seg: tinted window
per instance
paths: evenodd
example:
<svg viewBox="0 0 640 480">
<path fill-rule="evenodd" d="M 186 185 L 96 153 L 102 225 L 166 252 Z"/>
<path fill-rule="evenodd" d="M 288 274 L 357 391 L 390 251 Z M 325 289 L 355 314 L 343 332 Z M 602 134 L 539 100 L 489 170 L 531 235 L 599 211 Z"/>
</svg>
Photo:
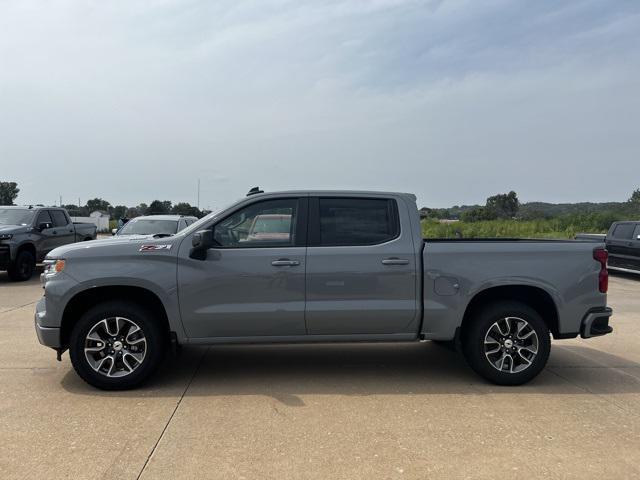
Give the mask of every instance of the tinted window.
<svg viewBox="0 0 640 480">
<path fill-rule="evenodd" d="M 67 218 L 64 212 L 60 210 L 51 210 L 50 213 L 53 220 L 53 223 L 55 227 L 65 226 L 69 223 L 68 222 Z"/>
<path fill-rule="evenodd" d="M 399 233 L 399 228 L 396 211 L 395 201 L 382 199 L 320 198 L 319 203 L 320 231 L 320 245 L 327 246 L 350 245 L 368 245 L 382 243 L 395 238 Z"/>
<path fill-rule="evenodd" d="M 637 226 L 636 224 L 635 230 L 633 235 L 633 239 L 638 240 L 640 240 L 640 224 L 638 224 Z"/>
<path fill-rule="evenodd" d="M 239 248 L 291 246 L 295 245 L 297 208 L 297 199 L 284 199 L 260 202 L 250 205 L 233 214 L 214 226 L 214 238 L 222 247 Z"/>
<path fill-rule="evenodd" d="M 635 226 L 634 224 L 628 223 L 623 223 L 617 225 L 613 233 L 613 237 L 621 239 L 631 239 Z"/>
<path fill-rule="evenodd" d="M 49 223 L 53 225 L 53 221 L 49 213 L 49 211 L 44 210 L 39 213 L 37 218 L 36 225 L 39 225 L 38 226 L 43 223 Z"/>
</svg>

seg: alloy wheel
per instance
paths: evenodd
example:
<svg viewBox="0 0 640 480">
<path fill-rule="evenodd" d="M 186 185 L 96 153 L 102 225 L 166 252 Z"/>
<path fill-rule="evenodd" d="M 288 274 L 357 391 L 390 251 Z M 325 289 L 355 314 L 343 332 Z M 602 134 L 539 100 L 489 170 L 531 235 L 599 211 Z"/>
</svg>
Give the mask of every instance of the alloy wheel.
<svg viewBox="0 0 640 480">
<path fill-rule="evenodd" d="M 538 353 L 539 341 L 537 333 L 527 321 L 518 317 L 504 317 L 491 325 L 484 338 L 484 351 L 486 359 L 498 371 L 506 373 L 518 373 L 524 371 L 532 365 Z"/>
<path fill-rule="evenodd" d="M 147 341 L 143 331 L 134 321 L 123 317 L 111 317 L 100 320 L 92 327 L 85 338 L 84 351 L 86 360 L 93 370 L 107 377 L 123 377 L 130 374 L 143 364 L 147 348 Z"/>
</svg>

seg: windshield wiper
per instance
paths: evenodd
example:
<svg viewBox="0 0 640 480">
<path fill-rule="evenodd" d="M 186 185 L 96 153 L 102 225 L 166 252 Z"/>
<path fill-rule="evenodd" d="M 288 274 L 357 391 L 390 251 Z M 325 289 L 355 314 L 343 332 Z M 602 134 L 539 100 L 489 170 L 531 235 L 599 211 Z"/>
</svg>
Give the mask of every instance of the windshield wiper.
<svg viewBox="0 0 640 480">
<path fill-rule="evenodd" d="M 158 233 L 153 235 L 153 238 L 162 238 L 166 237 L 173 236 L 173 234 L 167 233 Z"/>
</svg>

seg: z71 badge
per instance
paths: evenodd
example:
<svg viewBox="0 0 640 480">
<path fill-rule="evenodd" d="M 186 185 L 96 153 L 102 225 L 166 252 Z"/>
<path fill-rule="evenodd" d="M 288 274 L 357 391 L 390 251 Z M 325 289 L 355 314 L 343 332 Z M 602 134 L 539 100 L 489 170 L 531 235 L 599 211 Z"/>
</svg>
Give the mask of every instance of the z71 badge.
<svg viewBox="0 0 640 480">
<path fill-rule="evenodd" d="M 155 244 L 153 245 L 142 245 L 140 249 L 139 250 L 140 252 L 149 251 L 170 250 L 172 246 L 171 244 Z"/>
</svg>

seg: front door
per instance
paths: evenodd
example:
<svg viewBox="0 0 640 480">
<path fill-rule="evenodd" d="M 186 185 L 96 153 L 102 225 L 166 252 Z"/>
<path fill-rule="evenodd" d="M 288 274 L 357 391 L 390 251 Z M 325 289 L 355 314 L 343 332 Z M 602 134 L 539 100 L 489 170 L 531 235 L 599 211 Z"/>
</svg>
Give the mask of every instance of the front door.
<svg viewBox="0 0 640 480">
<path fill-rule="evenodd" d="M 633 269 L 635 268 L 634 261 L 633 248 L 634 244 L 633 235 L 636 225 L 631 222 L 621 222 L 616 225 L 611 235 L 606 238 L 606 246 L 609 253 L 609 266 L 614 267 Z"/>
<path fill-rule="evenodd" d="M 212 225 L 216 247 L 209 249 L 204 260 L 190 258 L 191 237 L 187 237 L 181 245 L 178 257 L 178 282 L 181 314 L 187 335 L 193 338 L 283 336 L 306 335 L 304 318 L 306 251 L 306 198 L 278 198 L 253 202 L 244 206 Z"/>
<path fill-rule="evenodd" d="M 636 224 L 635 230 L 633 234 L 632 243 L 630 252 L 632 268 L 634 270 L 640 271 L 640 224 Z"/>
<path fill-rule="evenodd" d="M 54 232 L 53 220 L 48 210 L 42 210 L 39 212 L 34 226 L 38 229 L 39 238 L 38 258 L 35 260 L 38 262 L 42 261 L 47 254 L 52 250 L 57 247 L 57 236 Z M 48 224 L 50 228 L 43 228 L 41 231 L 39 227 L 45 224 Z"/>
<path fill-rule="evenodd" d="M 393 198 L 320 197 L 310 198 L 309 245 L 307 256 L 307 291 L 306 320 L 308 333 L 318 335 L 375 335 L 417 332 L 418 315 L 416 261 L 412 232 L 401 230 L 400 224 L 410 225 L 407 206 Z"/>
</svg>

